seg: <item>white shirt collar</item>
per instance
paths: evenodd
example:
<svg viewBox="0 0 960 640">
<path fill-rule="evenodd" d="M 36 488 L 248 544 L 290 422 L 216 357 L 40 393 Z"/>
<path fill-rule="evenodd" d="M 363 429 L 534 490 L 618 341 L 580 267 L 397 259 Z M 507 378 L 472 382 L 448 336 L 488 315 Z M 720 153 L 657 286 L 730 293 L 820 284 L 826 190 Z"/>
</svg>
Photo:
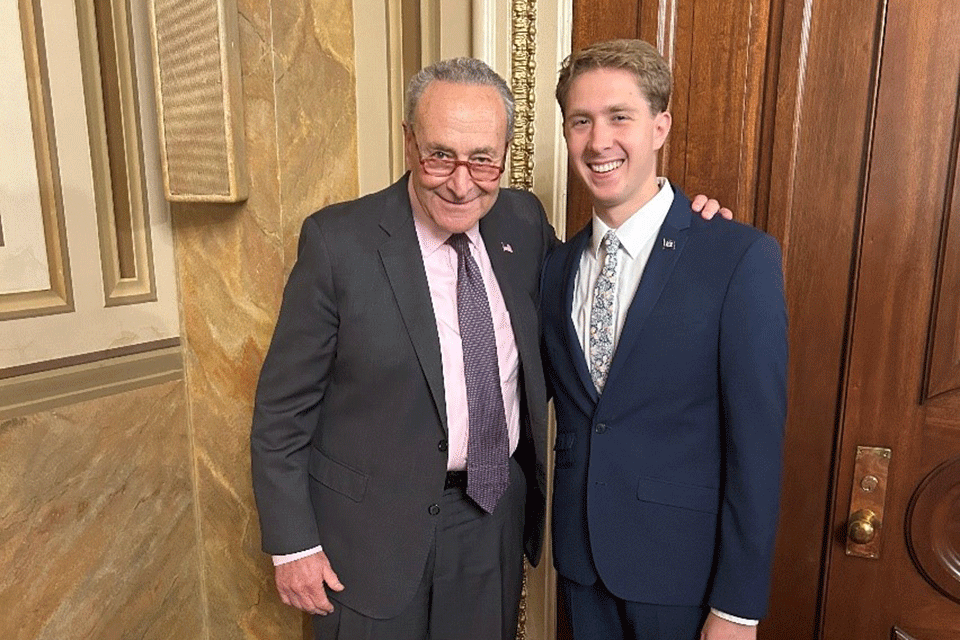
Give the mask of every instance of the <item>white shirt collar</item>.
<svg viewBox="0 0 960 640">
<path fill-rule="evenodd" d="M 635 258 L 640 252 L 644 246 L 660 229 L 672 204 L 674 197 L 674 192 L 668 180 L 663 177 L 658 177 L 659 191 L 645 204 L 633 214 L 616 230 L 616 234 L 623 248 L 631 258 Z M 594 256 L 598 257 L 603 237 L 611 228 L 604 223 L 595 213 L 592 217 L 592 226 L 591 249 Z"/>
</svg>

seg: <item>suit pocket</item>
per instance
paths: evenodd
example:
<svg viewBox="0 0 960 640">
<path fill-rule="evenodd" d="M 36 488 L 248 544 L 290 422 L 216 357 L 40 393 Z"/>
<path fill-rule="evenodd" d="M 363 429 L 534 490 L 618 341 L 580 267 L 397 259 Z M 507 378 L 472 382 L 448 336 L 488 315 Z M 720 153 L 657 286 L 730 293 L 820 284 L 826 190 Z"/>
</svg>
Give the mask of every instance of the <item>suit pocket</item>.
<svg viewBox="0 0 960 640">
<path fill-rule="evenodd" d="M 638 483 L 637 496 L 640 501 L 666 505 L 707 513 L 716 514 L 719 509 L 719 489 L 697 485 L 693 485 L 668 481 L 649 477 L 641 476 Z"/>
<path fill-rule="evenodd" d="M 360 502 L 364 496 L 369 476 L 349 468 L 329 458 L 314 447 L 311 454 L 309 464 L 309 473 L 312 478 L 326 487 L 356 502 Z"/>
<path fill-rule="evenodd" d="M 569 468 L 573 466 L 574 462 L 573 447 L 576 437 L 576 433 L 572 432 L 557 432 L 554 450 L 555 452 L 555 468 Z"/>
</svg>

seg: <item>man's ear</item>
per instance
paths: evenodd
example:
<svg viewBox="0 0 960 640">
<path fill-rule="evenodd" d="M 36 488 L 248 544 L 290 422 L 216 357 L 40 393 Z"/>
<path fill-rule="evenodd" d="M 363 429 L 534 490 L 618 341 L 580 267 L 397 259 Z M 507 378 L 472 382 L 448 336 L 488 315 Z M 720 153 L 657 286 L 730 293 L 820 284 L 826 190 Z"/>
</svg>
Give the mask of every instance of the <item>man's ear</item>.
<svg viewBox="0 0 960 640">
<path fill-rule="evenodd" d="M 412 125 L 406 122 L 402 122 L 403 136 L 403 148 L 405 161 L 407 170 L 412 171 L 418 163 L 418 158 L 416 158 L 416 149 L 413 142 L 414 138 L 413 129 Z"/>
<path fill-rule="evenodd" d="M 654 117 L 654 146 L 655 150 L 659 150 L 663 145 L 670 131 L 672 123 L 672 117 L 670 111 L 662 111 Z"/>
</svg>

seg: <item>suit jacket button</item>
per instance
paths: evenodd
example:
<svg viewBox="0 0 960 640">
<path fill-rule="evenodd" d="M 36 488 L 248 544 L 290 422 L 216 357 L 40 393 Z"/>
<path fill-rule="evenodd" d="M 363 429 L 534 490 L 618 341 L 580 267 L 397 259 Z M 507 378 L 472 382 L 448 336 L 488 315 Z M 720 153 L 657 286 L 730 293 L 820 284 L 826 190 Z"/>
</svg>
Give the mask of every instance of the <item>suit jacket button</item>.
<svg viewBox="0 0 960 640">
<path fill-rule="evenodd" d="M 607 426 L 603 423 L 598 423 L 595 427 L 595 431 L 597 434 L 601 434 L 605 432 L 607 430 Z"/>
<path fill-rule="evenodd" d="M 429 514 L 435 516 L 439 514 L 440 512 L 440 507 L 436 504 L 432 504 L 428 509 Z"/>
<path fill-rule="evenodd" d="M 439 451 L 443 452 L 447 452 L 448 448 L 448 441 L 446 440 L 443 440 L 439 441 L 438 446 Z"/>
</svg>

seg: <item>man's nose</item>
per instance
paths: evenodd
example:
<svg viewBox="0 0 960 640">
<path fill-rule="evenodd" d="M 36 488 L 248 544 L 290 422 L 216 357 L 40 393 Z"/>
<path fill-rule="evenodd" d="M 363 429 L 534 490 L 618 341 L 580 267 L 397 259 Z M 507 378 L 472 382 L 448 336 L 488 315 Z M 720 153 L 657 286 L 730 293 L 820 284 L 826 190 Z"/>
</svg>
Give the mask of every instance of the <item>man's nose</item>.
<svg viewBox="0 0 960 640">
<path fill-rule="evenodd" d="M 473 180 L 469 173 L 468 167 L 464 164 L 456 166 L 447 183 L 449 188 L 457 197 L 465 197 L 473 185 Z"/>
<path fill-rule="evenodd" d="M 612 137 L 610 128 L 601 123 L 595 123 L 591 128 L 587 143 L 590 150 L 596 152 L 602 151 L 611 146 Z"/>
</svg>

